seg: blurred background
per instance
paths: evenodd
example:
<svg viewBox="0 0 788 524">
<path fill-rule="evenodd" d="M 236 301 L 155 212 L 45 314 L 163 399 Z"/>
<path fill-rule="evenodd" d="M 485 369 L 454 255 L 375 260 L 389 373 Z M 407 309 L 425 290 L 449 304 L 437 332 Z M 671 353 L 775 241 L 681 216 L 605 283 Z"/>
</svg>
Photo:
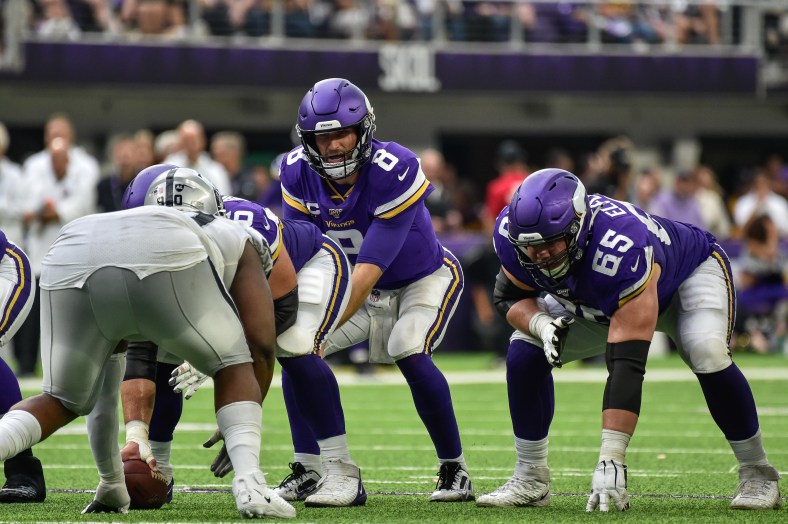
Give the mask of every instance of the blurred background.
<svg viewBox="0 0 788 524">
<path fill-rule="evenodd" d="M 524 176 L 543 167 L 562 167 L 580 176 L 590 190 L 628 200 L 652 213 L 700 225 L 715 233 L 733 260 L 740 304 L 732 350 L 787 354 L 788 273 L 788 0 L 501 1 L 407 0 L 1 0 L 0 25 L 0 229 L 29 252 L 36 273 L 44 253 L 63 223 L 85 214 L 115 210 L 127 183 L 140 168 L 161 161 L 196 167 L 222 190 L 281 210 L 277 173 L 279 156 L 298 143 L 293 131 L 299 100 L 316 81 L 329 77 L 346 77 L 366 92 L 376 112 L 378 140 L 398 142 L 421 154 L 424 171 L 437 188 L 427 202 L 442 240 L 463 262 L 467 288 L 441 351 L 505 352 L 509 330 L 491 309 L 492 286 L 498 266 L 489 241 L 493 220 Z M 28 324 L 16 337 L 13 352 L 20 375 L 36 373 L 38 331 Z"/>
</svg>

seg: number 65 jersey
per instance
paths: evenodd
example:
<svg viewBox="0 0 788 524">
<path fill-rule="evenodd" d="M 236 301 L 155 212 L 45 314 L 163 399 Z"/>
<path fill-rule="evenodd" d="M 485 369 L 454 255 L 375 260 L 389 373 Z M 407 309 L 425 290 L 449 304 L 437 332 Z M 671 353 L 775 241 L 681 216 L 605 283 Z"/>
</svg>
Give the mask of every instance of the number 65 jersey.
<svg viewBox="0 0 788 524">
<path fill-rule="evenodd" d="M 433 273 L 441 266 L 444 252 L 436 237 L 424 200 L 434 189 L 426 178 L 414 153 L 397 143 L 372 140 L 371 160 L 360 168 L 357 182 L 352 185 L 337 184 L 324 179 L 311 169 L 304 157 L 302 147 L 296 147 L 283 159 L 280 174 L 283 192 L 285 218 L 311 221 L 340 245 L 353 265 L 360 262 L 375 264 L 384 271 L 375 287 L 386 290 L 397 289 Z M 401 238 L 399 227 L 407 227 L 407 235 Z"/>
<path fill-rule="evenodd" d="M 588 236 L 582 259 L 571 274 L 556 289 L 548 289 L 539 283 L 520 265 L 515 248 L 508 240 L 508 206 L 498 215 L 494 237 L 494 247 L 503 267 L 516 278 L 530 287 L 550 293 L 571 312 L 586 319 L 606 324 L 619 307 L 640 294 L 652 278 L 655 264 L 660 264 L 661 270 L 658 291 L 660 313 L 664 312 L 679 287 L 712 253 L 716 240 L 711 234 L 691 225 L 648 214 L 630 203 L 615 200 L 600 194 L 591 194 L 589 198 L 591 219 Z"/>
</svg>

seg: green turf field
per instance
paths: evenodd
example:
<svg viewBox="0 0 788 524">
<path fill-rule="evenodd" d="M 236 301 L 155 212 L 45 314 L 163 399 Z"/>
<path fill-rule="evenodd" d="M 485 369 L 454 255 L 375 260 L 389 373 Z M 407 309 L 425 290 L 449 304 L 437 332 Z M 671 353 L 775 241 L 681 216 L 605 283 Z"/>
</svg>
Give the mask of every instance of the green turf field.
<svg viewBox="0 0 788 524">
<path fill-rule="evenodd" d="M 787 511 L 739 512 L 727 508 L 737 482 L 736 463 L 728 445 L 708 414 L 699 386 L 689 371 L 674 357 L 649 363 L 640 423 L 628 451 L 629 485 L 633 508 L 625 514 L 585 514 L 584 507 L 598 453 L 604 370 L 573 365 L 556 372 L 556 412 L 549 442 L 553 498 L 549 507 L 509 509 L 478 508 L 472 503 L 427 503 L 438 471 L 434 449 L 415 411 L 409 391 L 394 369 L 380 369 L 373 379 L 359 381 L 340 373 L 351 453 L 360 466 L 369 496 L 366 507 L 347 509 L 308 509 L 296 502 L 297 522 L 396 522 L 427 523 L 536 521 L 541 522 L 588 522 L 603 519 L 634 519 L 638 522 L 788 522 Z M 127 515 L 80 515 L 80 511 L 91 499 L 98 478 L 87 443 L 84 419 L 79 419 L 33 449 L 44 465 L 49 492 L 46 503 L 35 505 L 7 505 L 0 507 L 0 522 L 66 521 L 177 522 L 209 522 L 239 520 L 228 479 L 215 479 L 207 468 L 215 453 L 200 446 L 214 428 L 211 391 L 206 389 L 188 401 L 173 444 L 176 490 L 173 502 L 158 511 L 132 511 Z M 477 493 L 492 491 L 510 477 L 515 459 L 503 368 L 494 368 L 488 355 L 438 355 L 434 357 L 449 379 L 467 460 Z M 788 360 L 778 356 L 739 355 L 736 362 L 751 378 L 769 458 L 784 477 L 788 470 Z M 292 452 L 280 387 L 273 387 L 265 403 L 261 463 L 272 486 L 285 476 Z M 26 396 L 36 392 L 26 388 Z"/>
</svg>

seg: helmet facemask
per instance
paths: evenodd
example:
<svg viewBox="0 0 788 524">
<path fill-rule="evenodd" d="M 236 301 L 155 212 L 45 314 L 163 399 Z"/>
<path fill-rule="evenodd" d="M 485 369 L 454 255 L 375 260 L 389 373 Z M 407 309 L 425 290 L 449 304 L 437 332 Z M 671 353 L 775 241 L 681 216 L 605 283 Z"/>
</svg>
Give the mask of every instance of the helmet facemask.
<svg viewBox="0 0 788 524">
<path fill-rule="evenodd" d="M 521 266 L 538 282 L 554 287 L 562 282 L 572 271 L 577 262 L 583 257 L 578 245 L 578 234 L 582 229 L 581 224 L 585 215 L 572 223 L 566 231 L 545 239 L 523 240 L 514 239 L 510 235 L 509 239 L 514 246 Z M 559 252 L 548 257 L 538 260 L 529 256 L 528 248 L 541 248 L 546 245 L 555 243 L 563 240 L 566 247 Z"/>
<path fill-rule="evenodd" d="M 373 114 L 369 113 L 359 122 L 355 125 L 332 129 L 322 132 L 305 131 L 296 125 L 297 131 L 303 146 L 304 153 L 310 166 L 322 177 L 331 180 L 341 180 L 354 174 L 371 156 L 371 137 L 375 127 Z M 346 129 L 352 129 L 356 135 L 356 143 L 354 147 L 344 152 L 332 152 L 326 155 L 321 155 L 317 143 L 317 136 L 322 134 L 340 131 Z M 344 159 L 340 161 L 331 162 L 330 158 L 343 155 Z"/>
</svg>

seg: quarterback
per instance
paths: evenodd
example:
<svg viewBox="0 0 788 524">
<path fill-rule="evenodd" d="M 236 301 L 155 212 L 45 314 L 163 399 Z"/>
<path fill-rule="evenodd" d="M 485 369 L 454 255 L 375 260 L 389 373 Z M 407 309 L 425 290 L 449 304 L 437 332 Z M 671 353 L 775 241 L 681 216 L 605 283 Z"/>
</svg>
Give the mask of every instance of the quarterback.
<svg viewBox="0 0 788 524">
<path fill-rule="evenodd" d="M 457 259 L 438 242 L 423 200 L 433 189 L 426 178 L 415 153 L 394 142 L 382 142 L 374 138 L 375 115 L 367 97 L 358 87 L 345 79 L 331 78 L 316 83 L 305 95 L 298 109 L 297 130 L 301 143 L 282 159 L 280 174 L 283 192 L 285 218 L 313 223 L 340 245 L 354 266 L 350 299 L 338 329 L 328 337 L 325 346 L 326 355 L 369 339 L 371 362 L 396 363 L 410 387 L 416 408 L 435 446 L 440 466 L 437 487 L 430 497 L 432 501 L 472 501 L 474 494 L 463 455 L 448 383 L 431 358 L 432 351 L 440 343 L 463 288 L 463 274 Z M 295 442 L 309 442 L 309 435 L 300 435 Z"/>
</svg>

